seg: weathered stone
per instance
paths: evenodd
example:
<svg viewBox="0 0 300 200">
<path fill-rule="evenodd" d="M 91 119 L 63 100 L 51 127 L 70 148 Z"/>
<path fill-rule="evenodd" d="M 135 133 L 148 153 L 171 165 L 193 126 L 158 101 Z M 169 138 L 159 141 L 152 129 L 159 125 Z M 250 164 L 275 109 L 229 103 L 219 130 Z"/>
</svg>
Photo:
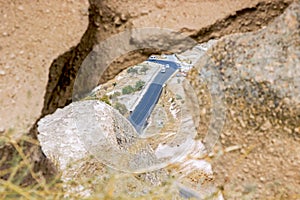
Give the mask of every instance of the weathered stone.
<svg viewBox="0 0 300 200">
<path fill-rule="evenodd" d="M 196 67 L 200 72 L 202 80 L 209 80 L 214 77 L 217 81 L 211 83 L 212 90 L 218 87 L 222 88 L 225 93 L 225 98 L 228 99 L 227 105 L 233 118 L 237 120 L 243 128 L 264 123 L 261 128 L 265 130 L 271 127 L 270 121 L 282 121 L 282 125 L 286 126 L 285 130 L 289 129 L 288 132 L 294 129 L 296 125 L 300 123 L 300 92 L 299 88 L 300 82 L 300 28 L 300 8 L 300 3 L 293 3 L 285 13 L 265 28 L 255 32 L 231 35 L 225 37 L 220 40 L 212 48 L 208 50 L 206 55 L 202 57 Z M 264 122 L 267 118 L 270 122 Z M 244 109 L 250 107 L 252 109 Z M 251 116 L 250 120 L 247 116 Z"/>
<path fill-rule="evenodd" d="M 199 178 L 198 182 L 202 184 L 206 176 L 209 180 L 212 175 L 211 165 L 207 162 L 199 159 L 205 152 L 202 142 L 189 143 L 189 156 L 181 156 L 173 161 L 169 160 L 168 164 L 163 164 L 157 153 L 159 147 L 165 146 L 165 152 L 172 148 L 158 142 L 156 151 L 155 153 L 149 145 L 149 141 L 139 138 L 135 130 L 128 120 L 111 107 L 102 102 L 94 100 L 87 100 L 85 101 L 74 102 L 62 109 L 58 109 L 54 113 L 43 118 L 38 122 L 39 140 L 44 154 L 54 162 L 58 169 L 62 174 L 62 179 L 69 193 L 79 193 L 83 196 L 88 196 L 93 193 L 92 184 L 101 184 L 105 182 L 105 178 L 113 175 L 111 174 L 130 177 L 125 180 L 119 180 L 119 184 L 125 181 L 135 186 L 135 195 L 139 195 L 141 191 L 150 191 L 152 186 L 159 185 L 168 180 L 168 176 L 175 176 L 179 182 L 187 179 L 191 180 L 196 173 Z M 209 190 L 202 190 L 197 194 L 191 190 L 179 184 L 177 191 L 185 190 L 185 193 L 203 197 L 211 194 L 213 187 L 209 186 Z M 90 184 L 81 185 L 79 180 L 90 178 L 93 180 Z M 68 183 L 69 179 L 79 183 L 75 186 Z M 132 179 L 135 176 L 140 176 L 139 180 Z M 126 190 L 128 189 L 125 183 L 122 188 Z M 118 187 L 118 193 L 124 191 Z M 177 143 L 174 139 L 172 143 Z M 194 184 L 195 189 L 198 184 Z"/>
</svg>

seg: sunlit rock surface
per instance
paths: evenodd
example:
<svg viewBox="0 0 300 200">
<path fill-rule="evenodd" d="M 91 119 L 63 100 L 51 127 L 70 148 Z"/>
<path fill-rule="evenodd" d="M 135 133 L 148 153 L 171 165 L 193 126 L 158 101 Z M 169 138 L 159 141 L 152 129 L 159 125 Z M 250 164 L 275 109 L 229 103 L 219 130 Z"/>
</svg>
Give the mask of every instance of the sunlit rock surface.
<svg viewBox="0 0 300 200">
<path fill-rule="evenodd" d="M 242 118 L 249 118 L 244 120 L 238 120 L 245 126 L 257 126 L 265 122 L 261 120 L 250 123 L 251 117 L 259 115 L 274 121 L 274 118 L 289 129 L 293 130 L 299 126 L 300 102 L 300 28 L 300 4 L 295 2 L 279 17 L 274 20 L 270 25 L 258 31 L 240 34 L 229 35 L 222 38 L 211 48 L 206 53 L 195 66 L 199 73 L 194 73 L 194 77 L 189 77 L 197 89 L 203 82 L 207 82 L 212 92 L 219 87 L 224 93 L 223 101 L 226 102 L 228 108 L 232 106 L 244 113 Z M 198 93 L 198 97 L 201 98 L 202 94 Z M 231 109 L 231 113 L 235 112 Z M 236 113 L 234 119 L 238 114 Z M 195 91 L 200 92 L 200 90 Z"/>
<path fill-rule="evenodd" d="M 212 170 L 210 164 L 203 160 L 199 160 L 205 152 L 204 146 L 198 142 L 189 143 L 189 140 L 183 140 L 182 143 L 187 143 L 189 147 L 190 157 L 180 155 L 177 160 L 171 160 L 167 163 L 157 163 L 163 161 L 160 157 L 157 157 L 155 151 L 148 145 L 147 140 L 139 138 L 131 124 L 113 108 L 102 102 L 93 100 L 88 100 L 73 103 L 63 109 L 59 109 L 54 113 L 45 117 L 39 121 L 38 126 L 39 134 L 38 138 L 41 144 L 43 152 L 55 163 L 58 169 L 62 174 L 62 179 L 65 181 L 67 190 L 71 193 L 78 192 L 85 197 L 93 194 L 93 188 L 88 185 L 80 184 L 80 180 L 87 179 L 93 179 L 92 183 L 99 182 L 103 184 L 108 177 L 117 175 L 121 177 L 119 184 L 125 181 L 129 181 L 131 185 L 135 185 L 135 190 L 130 193 L 134 195 L 146 195 L 153 189 L 155 185 L 160 185 L 169 180 L 172 175 L 176 178 L 170 182 L 169 189 L 174 190 L 171 194 L 182 196 L 191 195 L 200 198 L 218 191 L 211 184 L 212 176 Z M 169 154 L 174 157 L 179 149 L 171 148 Z M 118 192 L 123 192 L 128 190 L 128 185 L 124 184 Z M 195 184 L 189 176 L 196 177 L 199 179 Z M 70 181 L 74 181 L 78 184 L 74 186 L 66 184 Z M 158 141 L 156 145 L 158 149 L 162 146 Z M 162 156 L 164 159 L 169 156 Z M 138 173 L 133 173 L 135 169 Z M 156 143 L 152 141 L 152 145 Z"/>
</svg>

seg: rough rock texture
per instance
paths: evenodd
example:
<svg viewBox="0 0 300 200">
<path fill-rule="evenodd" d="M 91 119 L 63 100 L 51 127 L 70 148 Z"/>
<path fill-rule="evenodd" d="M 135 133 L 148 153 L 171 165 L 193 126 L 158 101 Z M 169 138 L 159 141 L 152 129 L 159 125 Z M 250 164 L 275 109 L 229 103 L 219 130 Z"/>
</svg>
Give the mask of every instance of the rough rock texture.
<svg viewBox="0 0 300 200">
<path fill-rule="evenodd" d="M 56 108 L 65 106 L 71 102 L 72 89 L 77 72 L 83 60 L 91 50 L 93 44 L 108 38 L 112 35 L 123 31 L 128 28 L 147 27 L 153 27 L 168 28 L 175 31 L 184 32 L 188 29 L 187 34 L 197 39 L 197 41 L 202 42 L 212 38 L 217 38 L 225 34 L 243 31 L 256 30 L 265 25 L 273 18 L 281 13 L 291 1 L 283 1 L 278 0 L 266 3 L 262 1 L 247 1 L 243 2 L 237 1 L 216 2 L 211 3 L 205 2 L 196 2 L 192 1 L 184 3 L 180 1 L 154 2 L 139 1 L 134 3 L 125 1 L 120 2 L 108 1 L 90 0 L 89 28 L 82 39 L 80 44 L 75 48 L 56 59 L 50 69 L 49 78 L 42 115 L 54 112 Z M 127 56 L 115 61 L 105 74 L 110 78 L 114 76 L 123 69 L 135 63 L 139 63 L 144 57 L 156 51 L 147 49 L 138 51 L 129 55 L 133 58 L 140 57 L 140 59 L 134 61 Z M 157 19 L 157 13 L 163 12 L 165 16 L 160 20 Z M 207 14 L 209 6 L 209 13 L 216 13 L 212 16 Z M 101 82 L 108 80 L 104 76 Z M 166 16 L 176 16 L 175 19 Z M 251 28 L 241 28 L 245 26 L 250 27 L 251 24 Z M 192 21 L 192 26 L 188 25 Z M 224 33 L 221 29 L 225 29 Z"/>
<path fill-rule="evenodd" d="M 79 159 L 87 158 L 93 154 L 97 155 L 100 148 L 104 156 L 111 158 L 108 154 L 108 152 L 104 153 L 103 150 L 115 146 L 122 150 L 129 148 L 133 141 L 134 137 L 137 137 L 135 130 L 127 120 L 111 107 L 100 101 L 80 101 L 71 104 L 63 109 L 59 109 L 52 115 L 48 115 L 40 120 L 38 124 L 38 129 L 39 133 L 38 138 L 41 144 L 43 152 L 50 158 L 58 158 L 57 163 L 60 167 L 61 172 L 65 172 L 67 166 L 73 163 L 78 163 Z M 116 161 L 119 158 L 115 157 Z M 119 164 L 121 165 L 121 160 Z"/>
<path fill-rule="evenodd" d="M 211 100 L 205 91 L 213 92 L 217 84 L 222 89 L 223 95 L 219 94 L 226 103 L 226 122 L 220 135 L 220 142 L 215 148 L 213 163 L 217 170 L 216 174 L 220 187 L 224 189 L 225 198 L 232 199 L 239 199 L 243 197 L 253 199 L 264 199 L 270 197 L 288 199 L 297 199 L 297 195 L 300 189 L 299 174 L 297 167 L 300 163 L 300 156 L 294 152 L 299 152 L 300 131 L 300 98 L 299 94 L 300 76 L 300 2 L 293 4 L 278 18 L 264 29 L 252 33 L 238 34 L 227 36 L 218 41 L 199 62 L 198 69 L 200 73 L 200 78 L 196 70 L 190 78 L 192 83 L 198 91 L 199 102 L 208 102 L 207 104 L 203 103 L 200 107 L 205 105 L 208 111 L 213 107 L 209 100 Z M 239 150 L 226 154 L 225 148 L 235 145 Z M 206 130 L 209 124 L 199 123 L 199 130 Z M 217 80 L 216 85 L 210 83 L 213 79 Z M 210 120 L 216 120 L 210 114 Z M 205 90 L 206 84 L 209 90 Z"/>
<path fill-rule="evenodd" d="M 209 79 L 212 74 L 217 73 L 220 86 L 225 93 L 226 103 L 230 106 L 232 105 L 238 107 L 237 98 L 240 104 L 245 104 L 240 109 L 241 111 L 247 109 L 250 113 L 255 115 L 255 109 L 260 109 L 265 108 L 259 114 L 265 114 L 267 118 L 275 118 L 280 121 L 279 123 L 292 129 L 296 128 L 299 124 L 299 118 L 300 90 L 298 89 L 300 84 L 300 29 L 299 31 L 300 23 L 299 8 L 298 4 L 294 4 L 282 16 L 277 19 L 268 27 L 259 31 L 252 33 L 238 34 L 226 37 L 221 40 L 208 51 L 206 55 L 202 57 L 197 65 L 201 79 Z"/>
<path fill-rule="evenodd" d="M 150 140 L 139 138 L 133 126 L 117 111 L 103 102 L 92 100 L 74 102 L 62 109 L 55 110 L 55 113 L 48 115 L 38 122 L 39 139 L 42 149 L 45 154 L 56 166 L 58 172 L 62 174 L 62 178 L 70 195 L 79 192 L 84 196 L 92 195 L 94 191 L 90 184 L 103 184 L 105 177 L 118 176 L 126 174 L 132 178 L 131 184 L 138 186 L 131 193 L 138 195 L 145 195 L 156 186 L 161 186 L 164 181 L 170 181 L 168 177 L 172 176 L 176 179 L 170 183 L 178 188 L 176 194 L 179 191 L 185 195 L 199 197 L 203 198 L 214 193 L 218 193 L 215 187 L 211 186 L 212 172 L 211 165 L 206 161 L 199 159 L 205 152 L 204 147 L 201 143 L 189 144 L 190 150 L 185 155 L 163 167 L 155 168 L 156 162 L 161 160 L 149 146 Z M 123 179 L 123 185 L 116 193 L 120 193 L 131 188 L 124 183 L 128 181 Z M 168 140 L 161 145 L 159 139 L 156 143 L 152 141 L 152 146 L 167 146 Z M 185 142 L 185 138 L 181 138 L 181 141 L 173 141 L 173 143 L 180 142 Z M 91 179 L 92 181 L 80 183 L 84 179 Z M 77 183 L 75 186 L 69 182 L 70 180 Z M 170 193 L 173 197 L 177 195 Z M 182 144 L 176 144 L 177 147 Z M 199 189 L 200 184 L 202 189 Z"/>
<path fill-rule="evenodd" d="M 109 64 L 118 58 L 131 52 L 137 51 L 141 49 L 155 49 L 161 51 L 169 51 L 180 52 L 196 45 L 196 42 L 190 38 L 186 38 L 186 36 L 174 32 L 169 30 L 164 29 L 150 28 L 142 28 L 144 29 L 127 30 L 105 40 L 94 46 L 92 50 L 83 62 L 78 72 L 76 79 L 74 83 L 73 92 L 72 96 L 74 100 L 81 99 L 93 89 L 99 85 L 99 79 L 103 76 L 105 71 L 109 68 Z"/>
</svg>

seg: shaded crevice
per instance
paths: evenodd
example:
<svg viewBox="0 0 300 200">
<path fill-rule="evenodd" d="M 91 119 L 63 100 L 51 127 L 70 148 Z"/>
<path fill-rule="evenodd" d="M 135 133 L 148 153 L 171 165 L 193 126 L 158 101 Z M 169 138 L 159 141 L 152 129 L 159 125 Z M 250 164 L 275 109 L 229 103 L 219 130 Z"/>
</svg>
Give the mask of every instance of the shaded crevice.
<svg viewBox="0 0 300 200">
<path fill-rule="evenodd" d="M 61 108 L 71 103 L 72 101 L 72 93 L 73 87 L 77 74 L 82 63 L 87 56 L 92 50 L 94 45 L 108 37 L 113 34 L 125 29 L 129 26 L 124 19 L 121 24 L 115 19 L 121 15 L 114 12 L 100 1 L 97 5 L 94 1 L 90 1 L 89 16 L 89 23 L 88 27 L 86 31 L 82 37 L 80 42 L 77 46 L 72 48 L 54 60 L 50 67 L 49 78 L 44 99 L 44 104 L 41 117 L 54 112 L 57 108 Z"/>
<path fill-rule="evenodd" d="M 72 90 L 75 78 L 80 67 L 85 57 L 89 54 L 93 47 L 96 42 L 96 37 L 97 27 L 95 27 L 93 23 L 89 23 L 88 29 L 83 36 L 79 44 L 71 49 L 67 52 L 55 59 L 51 66 L 50 65 L 49 80 L 47 86 L 46 93 L 44 99 L 44 106 L 42 112 L 42 116 L 52 113 L 57 109 L 65 106 L 71 103 Z M 94 17 L 92 15 L 90 18 Z"/>
<path fill-rule="evenodd" d="M 40 118 L 34 123 L 27 135 L 31 138 L 37 140 L 38 131 L 37 130 L 37 124 L 38 120 L 46 115 L 53 113 L 56 109 L 68 105 L 71 101 L 72 90 L 75 78 L 81 64 L 90 51 L 92 50 L 93 46 L 97 41 L 97 36 L 98 28 L 94 21 L 98 15 L 97 12 L 97 7 L 91 4 L 89 10 L 89 24 L 86 31 L 82 37 L 80 43 L 54 60 L 50 67 L 48 81 L 44 98 L 44 104 Z M 33 165 L 32 168 L 35 173 L 39 174 L 48 181 L 51 181 L 56 173 L 55 167 L 47 157 L 43 153 L 39 145 L 20 139 L 17 144 L 22 149 L 24 154 L 28 157 L 29 162 Z M 18 152 L 11 143 L 0 147 L 0 157 L 6 161 L 0 165 L 0 170 L 8 169 L 12 167 L 16 164 L 13 159 L 17 158 Z M 21 186 L 31 185 L 37 183 L 30 172 L 27 172 L 20 183 Z M 8 179 L 11 173 L 8 173 L 1 176 L 0 179 Z"/>
<path fill-rule="evenodd" d="M 207 27 L 201 29 L 196 33 L 189 36 L 194 39 L 199 43 L 206 42 L 211 39 L 216 39 L 228 34 L 249 32 L 252 31 L 256 31 L 270 23 L 273 19 L 283 13 L 284 10 L 290 5 L 292 1 L 282 1 L 278 0 L 276 1 L 262 2 L 258 3 L 255 7 L 247 8 L 238 11 L 234 14 L 227 17 L 221 20 L 216 21 L 215 23 Z"/>
<path fill-rule="evenodd" d="M 44 107 L 42 112 L 42 116 L 52 113 L 57 109 L 65 106 L 71 103 L 73 84 L 80 66 L 84 59 L 92 49 L 93 45 L 102 40 L 114 34 L 131 27 L 130 19 L 126 19 L 122 20 L 121 14 L 114 12 L 100 1 L 90 1 L 90 5 L 89 26 L 80 43 L 74 48 L 57 58 L 50 67 L 49 80 L 44 102 Z M 200 43 L 208 41 L 209 39 L 218 38 L 225 35 L 233 33 L 255 31 L 266 25 L 277 16 L 281 14 L 292 1 L 288 1 L 276 0 L 278 1 L 273 1 L 258 3 L 255 7 L 242 9 L 236 12 L 236 13 L 216 22 L 210 26 L 200 29 L 196 34 L 192 34 L 191 37 Z M 140 50 L 138 51 L 132 52 L 114 61 L 99 79 L 100 79 L 99 83 L 103 83 L 115 77 L 121 71 L 132 65 L 140 62 L 146 59 L 149 54 L 161 52 L 153 50 Z"/>
<path fill-rule="evenodd" d="M 99 84 L 102 84 L 112 79 L 118 74 L 125 69 L 126 69 L 131 66 L 135 65 L 144 61 L 152 54 L 169 53 L 171 52 L 165 52 L 161 50 L 157 49 L 140 49 L 135 51 L 134 51 L 127 53 L 127 54 L 120 57 L 113 61 L 109 66 L 104 72 L 102 76 L 101 78 L 100 76 Z"/>
<path fill-rule="evenodd" d="M 104 22 L 108 22 L 111 26 L 116 27 L 116 25 L 110 22 L 114 20 L 114 14 L 110 14 L 111 10 L 106 6 L 95 5 L 92 1 L 90 1 L 89 14 L 89 23 L 86 31 L 82 37 L 79 44 L 63 54 L 54 60 L 49 69 L 48 82 L 44 99 L 44 104 L 41 115 L 33 125 L 27 135 L 31 138 L 37 140 L 38 131 L 37 129 L 38 125 L 37 124 L 39 120 L 46 115 L 54 112 L 58 108 L 62 108 L 71 103 L 72 99 L 72 92 L 75 79 L 78 71 L 82 63 L 86 57 L 92 50 L 94 45 L 98 43 L 98 41 L 114 33 L 113 32 L 107 31 Z M 33 170 L 34 172 L 42 175 L 47 181 L 51 181 L 55 178 L 56 168 L 52 162 L 46 157 L 42 151 L 40 146 L 26 141 L 20 141 L 19 145 L 23 150 L 25 154 L 33 165 Z M 16 149 L 11 145 L 9 144 L 0 149 L 0 156 L 8 155 L 5 163 L 10 163 L 10 160 L 14 158 L 14 154 L 16 153 Z M 28 172 L 20 184 L 24 186 L 37 183 L 36 182 L 31 173 Z M 0 169 L 7 169 L 12 166 L 8 164 L 6 165 L 1 165 Z M 9 178 L 9 173 L 4 176 L 0 177 L 4 179 Z M 118 26 L 120 28 L 125 28 L 127 27 Z M 99 15 L 104 15 L 104 18 Z"/>
</svg>

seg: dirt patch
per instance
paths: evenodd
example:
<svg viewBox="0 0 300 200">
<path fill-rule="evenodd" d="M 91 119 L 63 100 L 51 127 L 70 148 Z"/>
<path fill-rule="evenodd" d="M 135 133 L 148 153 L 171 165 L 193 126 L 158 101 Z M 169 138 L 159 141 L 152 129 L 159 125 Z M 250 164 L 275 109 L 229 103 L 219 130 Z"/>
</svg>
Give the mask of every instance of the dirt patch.
<svg viewBox="0 0 300 200">
<path fill-rule="evenodd" d="M 55 0 L 50 2 L 46 2 L 25 0 L 26 1 L 18 0 L 14 1 L 0 1 L 0 52 L 1 56 L 0 61 L 0 69 L 1 73 L 0 78 L 0 128 L 7 130 L 11 128 L 20 134 L 28 131 L 36 119 L 40 116 L 40 112 L 43 107 L 43 98 L 48 80 L 49 67 L 54 59 L 59 55 L 78 43 L 88 24 L 88 0 L 72 1 Z"/>
</svg>

